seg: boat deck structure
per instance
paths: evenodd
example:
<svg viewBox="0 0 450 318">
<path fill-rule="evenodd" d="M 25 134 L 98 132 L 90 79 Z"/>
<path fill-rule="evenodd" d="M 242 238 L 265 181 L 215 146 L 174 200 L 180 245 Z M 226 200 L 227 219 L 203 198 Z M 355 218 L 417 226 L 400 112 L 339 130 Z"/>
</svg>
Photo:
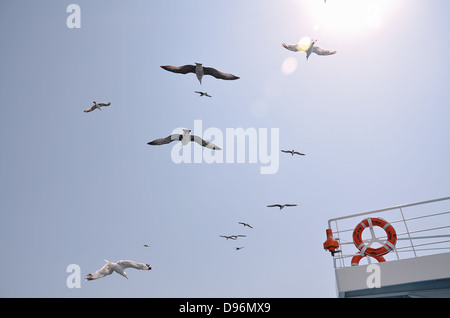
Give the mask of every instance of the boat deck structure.
<svg viewBox="0 0 450 318">
<path fill-rule="evenodd" d="M 450 196 L 436 199 L 406 204 L 333 218 L 328 221 L 327 242 L 336 242 L 336 248 L 330 248 L 336 279 L 337 296 L 342 298 L 365 297 L 388 298 L 399 297 L 450 297 Z M 361 241 L 358 240 L 358 228 Z"/>
</svg>

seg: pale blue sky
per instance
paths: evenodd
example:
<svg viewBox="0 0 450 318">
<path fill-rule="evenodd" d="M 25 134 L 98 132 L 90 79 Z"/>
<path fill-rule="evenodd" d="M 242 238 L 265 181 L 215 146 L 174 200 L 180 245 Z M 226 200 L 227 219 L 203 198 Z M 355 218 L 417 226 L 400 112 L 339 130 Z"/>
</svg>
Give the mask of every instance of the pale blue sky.
<svg viewBox="0 0 450 318">
<path fill-rule="evenodd" d="M 0 2 L 1 169 L 0 232 L 0 297 L 336 297 L 332 257 L 322 249 L 328 218 L 445 196 L 450 194 L 450 151 L 449 64 L 447 55 L 450 45 L 449 1 L 392 0 L 361 9 L 331 0 L 325 6 L 321 0 L 133 1 L 5 1 Z M 307 154 L 304 158 L 280 154 L 280 169 L 275 175 L 260 175 L 260 164 L 174 164 L 170 156 L 172 145 L 149 147 L 146 142 L 169 135 L 176 127 L 193 128 L 194 120 L 202 120 L 203 128 L 280 128 L 280 148 L 295 149 Z M 130 259 L 152 265 L 152 272 L 128 270 L 129 281 L 116 274 L 94 282 L 82 282 L 80 290 L 66 288 L 66 266 L 78 263 L 83 276 L 103 266 L 104 260 Z M 193 74 L 179 75 L 164 71 L 158 66 L 191 64 L 197 61 L 241 77 L 236 81 L 222 81 L 206 76 L 201 86 Z M 338 50 L 336 55 L 324 57 L 287 51 L 280 44 L 298 42 L 304 36 L 316 37 L 318 46 Z M 66 28 L 66 7 L 73 2 L 81 7 L 81 29 Z M 288 76 L 281 71 L 282 62 L 291 56 L 297 60 L 297 68 Z M 113 103 L 101 112 L 82 113 L 93 101 Z M 279 211 L 265 207 L 272 203 L 298 203 L 298 207 Z M 218 235 L 244 234 L 248 237 L 228 242 Z M 194 90 L 208 91 L 214 98 L 198 97 Z M 255 229 L 242 228 L 238 221 L 250 223 Z M 246 246 L 237 252 L 234 246 Z"/>
</svg>

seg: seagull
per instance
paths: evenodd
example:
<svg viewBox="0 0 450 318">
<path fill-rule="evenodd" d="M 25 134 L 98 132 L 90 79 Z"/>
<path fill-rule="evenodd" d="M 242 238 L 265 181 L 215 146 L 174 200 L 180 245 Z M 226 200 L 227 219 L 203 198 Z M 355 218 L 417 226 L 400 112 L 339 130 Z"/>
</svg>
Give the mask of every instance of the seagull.
<svg viewBox="0 0 450 318">
<path fill-rule="evenodd" d="M 236 250 L 240 250 L 241 249 L 245 247 L 235 247 Z"/>
<path fill-rule="evenodd" d="M 238 222 L 238 223 L 243 225 L 245 227 L 246 226 L 253 229 L 254 228 L 250 225 L 246 223 L 242 222 Z"/>
<path fill-rule="evenodd" d="M 85 110 L 83 111 L 86 113 L 90 112 L 96 109 L 102 110 L 101 107 L 108 106 L 110 106 L 111 103 L 110 102 L 106 103 L 97 103 L 94 101 L 93 100 L 94 105 L 90 106 L 92 107 Z"/>
<path fill-rule="evenodd" d="M 319 55 L 331 55 L 336 54 L 336 51 L 332 50 L 323 49 L 315 45 L 316 40 L 314 40 L 308 37 L 303 37 L 298 44 L 288 45 L 290 44 L 283 43 L 282 46 L 287 49 L 294 52 L 301 51 L 306 52 L 306 57 L 307 61 L 308 59 L 311 54 L 311 53 L 315 53 Z"/>
<path fill-rule="evenodd" d="M 209 97 L 213 97 L 206 92 L 196 91 L 195 92 L 195 93 L 199 93 L 200 94 L 199 97 L 205 96 Z"/>
<path fill-rule="evenodd" d="M 142 245 L 145 247 L 150 247 L 150 245 L 146 244 Z"/>
<path fill-rule="evenodd" d="M 281 150 L 282 152 L 287 153 L 291 153 L 292 157 L 294 154 L 300 155 L 303 155 L 304 157 L 305 154 L 292 150 L 291 151 L 287 150 Z"/>
<path fill-rule="evenodd" d="M 235 80 L 240 78 L 236 76 L 228 73 L 222 72 L 214 68 L 209 67 L 205 67 L 200 63 L 195 63 L 195 65 L 171 66 L 170 65 L 160 66 L 162 68 L 166 70 L 171 72 L 184 74 L 191 73 L 195 73 L 201 85 L 202 77 L 205 75 L 210 75 L 216 78 L 224 80 Z"/>
<path fill-rule="evenodd" d="M 284 207 L 298 206 L 296 205 L 298 204 L 282 204 L 284 205 L 278 204 L 272 204 L 274 205 L 269 205 L 266 207 L 279 207 L 281 211 Z"/>
<path fill-rule="evenodd" d="M 191 141 L 194 141 L 204 147 L 209 148 L 215 150 L 223 150 L 212 142 L 208 142 L 204 140 L 198 136 L 194 135 L 190 135 L 191 130 L 189 129 L 181 129 L 183 130 L 183 134 L 174 134 L 167 136 L 169 137 L 161 138 L 157 139 L 147 143 L 149 145 L 160 145 L 167 144 L 175 140 L 177 140 L 181 141 L 181 145 L 183 146 L 187 144 Z"/>
<path fill-rule="evenodd" d="M 223 237 L 227 239 L 227 240 L 230 239 L 235 240 L 238 238 L 234 235 L 228 236 L 224 235 L 220 235 L 220 237 Z"/>
<path fill-rule="evenodd" d="M 121 260 L 116 263 L 110 262 L 107 260 L 105 260 L 106 264 L 102 268 L 98 270 L 93 274 L 88 274 L 85 280 L 89 281 L 101 278 L 108 275 L 112 274 L 114 271 L 128 279 L 125 269 L 130 267 L 141 270 L 151 270 L 150 265 L 142 263 L 138 263 L 133 261 L 127 260 Z"/>
</svg>

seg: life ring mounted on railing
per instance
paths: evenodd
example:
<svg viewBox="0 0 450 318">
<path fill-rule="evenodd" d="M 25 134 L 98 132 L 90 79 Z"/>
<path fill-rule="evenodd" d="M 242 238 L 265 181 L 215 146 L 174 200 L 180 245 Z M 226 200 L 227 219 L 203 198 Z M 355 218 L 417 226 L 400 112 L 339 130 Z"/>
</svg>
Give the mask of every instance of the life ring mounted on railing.
<svg viewBox="0 0 450 318">
<path fill-rule="evenodd" d="M 388 253 L 395 248 L 397 237 L 396 232 L 393 226 L 385 220 L 381 218 L 366 218 L 358 224 L 355 228 L 353 232 L 353 241 L 355 245 L 360 252 L 361 258 L 367 255 L 374 257 L 378 257 L 384 255 Z M 387 237 L 387 241 L 385 242 L 375 237 L 373 226 L 378 226 L 385 230 Z M 366 227 L 370 229 L 372 237 L 369 241 L 367 245 L 363 243 L 362 237 L 362 233 Z M 382 246 L 378 248 L 374 248 L 370 247 L 373 242 L 376 242 L 382 245 Z"/>
</svg>

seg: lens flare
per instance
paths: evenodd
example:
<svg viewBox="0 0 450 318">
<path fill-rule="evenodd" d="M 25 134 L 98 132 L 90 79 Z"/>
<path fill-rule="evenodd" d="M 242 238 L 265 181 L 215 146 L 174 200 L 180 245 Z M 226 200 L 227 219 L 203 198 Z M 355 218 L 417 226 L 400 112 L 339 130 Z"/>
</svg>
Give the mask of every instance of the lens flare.
<svg viewBox="0 0 450 318">
<path fill-rule="evenodd" d="M 298 64 L 297 60 L 293 57 L 287 57 L 283 62 L 281 66 L 281 70 L 283 74 L 288 75 L 292 74 L 296 69 L 298 65 Z"/>
</svg>

